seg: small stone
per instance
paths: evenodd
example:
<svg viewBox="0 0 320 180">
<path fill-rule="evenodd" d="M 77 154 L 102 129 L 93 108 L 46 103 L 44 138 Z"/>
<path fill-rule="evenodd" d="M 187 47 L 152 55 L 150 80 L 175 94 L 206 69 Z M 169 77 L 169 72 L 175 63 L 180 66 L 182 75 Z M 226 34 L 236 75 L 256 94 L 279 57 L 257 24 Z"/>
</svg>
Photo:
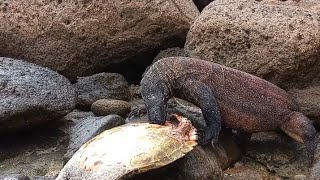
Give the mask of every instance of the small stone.
<svg viewBox="0 0 320 180">
<path fill-rule="evenodd" d="M 82 110 L 89 110 L 92 103 L 100 99 L 110 99 L 125 100 L 129 100 L 130 98 L 129 86 L 126 80 L 122 75 L 115 73 L 100 73 L 91 76 L 83 77 L 78 78 L 77 83 L 74 84 L 76 91 L 78 95 L 77 100 L 77 107 Z"/>
<path fill-rule="evenodd" d="M 126 101 L 109 99 L 100 99 L 92 104 L 91 109 L 94 114 L 98 116 L 105 116 L 111 114 L 117 114 L 121 116 L 121 117 L 125 117 L 129 114 L 131 107 L 130 103 Z"/>
</svg>

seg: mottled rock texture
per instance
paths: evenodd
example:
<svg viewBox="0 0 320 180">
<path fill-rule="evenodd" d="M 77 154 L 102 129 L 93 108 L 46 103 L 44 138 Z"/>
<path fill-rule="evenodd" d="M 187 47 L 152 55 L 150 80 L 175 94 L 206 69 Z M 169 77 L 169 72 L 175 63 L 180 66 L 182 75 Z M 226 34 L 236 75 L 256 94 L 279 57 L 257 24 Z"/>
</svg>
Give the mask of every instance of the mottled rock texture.
<svg viewBox="0 0 320 180">
<path fill-rule="evenodd" d="M 207 6 L 191 27 L 187 37 L 187 41 L 185 47 L 186 52 L 192 57 L 197 57 L 248 72 L 268 80 L 284 88 L 294 86 L 304 86 L 315 82 L 319 83 L 320 69 L 320 49 L 319 14 L 300 2 L 295 4 L 281 1 L 231 0 L 215 0 Z"/>
<path fill-rule="evenodd" d="M 8 175 L 0 175 L 0 179 L 3 180 L 30 180 L 30 178 L 24 175 L 18 174 L 12 174 Z"/>
<path fill-rule="evenodd" d="M 74 109 L 76 98 L 75 91 L 68 79 L 57 73 L 47 68 L 44 68 L 37 65 L 20 60 L 17 60 L 9 58 L 0 58 L 0 131 L 1 133 L 14 131 L 19 129 L 30 128 L 36 125 L 54 120 L 57 120 L 67 114 Z"/>
<path fill-rule="evenodd" d="M 310 172 L 308 177 L 309 179 L 310 180 L 315 180 L 320 179 L 320 143 L 318 143 L 315 154 L 312 167 L 309 171 Z"/>
<path fill-rule="evenodd" d="M 276 175 L 268 170 L 268 168 L 257 162 L 251 161 L 250 159 L 244 158 L 242 160 L 229 169 L 225 170 L 224 173 L 223 180 L 281 180 L 281 178 L 276 176 Z"/>
<path fill-rule="evenodd" d="M 91 110 L 95 115 L 100 116 L 105 116 L 111 114 L 116 114 L 120 116 L 126 118 L 129 113 L 131 109 L 131 106 L 129 102 L 121 100 L 105 99 L 100 99 L 92 104 L 91 106 Z"/>
<path fill-rule="evenodd" d="M 129 88 L 128 84 L 126 80 L 122 75 L 115 73 L 100 73 L 91 76 L 83 77 L 78 78 L 77 83 L 74 84 L 77 94 L 77 107 L 81 109 L 88 110 L 90 109 L 92 103 L 100 99 L 109 99 L 126 100 L 130 99 L 130 95 Z"/>
<path fill-rule="evenodd" d="M 302 89 L 292 89 L 287 92 L 295 99 L 299 106 L 302 112 L 313 120 L 318 124 L 320 124 L 320 86 L 313 86 Z"/>
<path fill-rule="evenodd" d="M 308 175 L 308 169 L 310 164 L 310 160 L 307 156 L 307 151 L 304 145 L 296 142 L 291 139 L 287 136 L 281 133 L 271 132 L 264 132 L 262 133 L 257 133 L 253 135 L 247 147 L 247 152 L 245 156 L 247 158 L 249 158 L 267 167 L 270 172 L 273 172 L 283 179 L 288 179 L 292 178 L 297 175 Z"/>
<path fill-rule="evenodd" d="M 160 48 L 164 48 L 183 43 L 185 39 L 187 32 L 191 24 L 199 14 L 199 12 L 192 0 L 161 0 L 153 1 L 137 0 L 133 1 L 125 0 L 104 0 L 100 1 L 76 0 L 64 1 L 60 0 L 54 1 L 47 1 L 37 0 L 31 1 L 9 0 L 1 3 L 0 8 L 0 17 L 1 21 L 0 28 L 0 56 L 5 56 L 19 58 L 44 66 L 48 67 L 59 72 L 69 78 L 76 79 L 77 76 L 84 76 L 93 74 L 98 71 L 102 71 L 107 65 L 124 61 L 134 57 L 140 54 Z"/>
</svg>

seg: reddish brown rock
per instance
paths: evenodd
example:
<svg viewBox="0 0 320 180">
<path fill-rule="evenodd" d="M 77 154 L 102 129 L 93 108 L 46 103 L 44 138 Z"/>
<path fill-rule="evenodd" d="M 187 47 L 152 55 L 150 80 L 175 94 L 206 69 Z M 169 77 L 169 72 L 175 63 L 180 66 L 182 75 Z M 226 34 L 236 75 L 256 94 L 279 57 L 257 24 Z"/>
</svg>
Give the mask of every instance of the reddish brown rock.
<svg viewBox="0 0 320 180">
<path fill-rule="evenodd" d="M 320 77 L 320 49 L 319 14 L 307 7 L 316 7 L 316 4 L 310 5 L 301 3 L 296 3 L 284 1 L 230 0 L 215 0 L 207 6 L 191 27 L 187 37 L 187 41 L 185 47 L 186 52 L 192 57 L 196 57 L 221 64 L 251 73 L 274 83 L 282 87 L 297 86 L 303 86 L 311 83 L 314 78 L 318 84 Z"/>
<path fill-rule="evenodd" d="M 146 1 L 142 0 L 128 1 L 123 0 L 95 1 L 79 0 L 61 1 L 30 1 L 12 0 L 8 1 L 0 0 L 0 17 L 1 21 L 0 28 L 0 56 L 5 56 L 22 58 L 39 65 L 46 66 L 61 73 L 66 76 L 74 79 L 78 76 L 90 75 L 97 71 L 101 71 L 109 64 L 124 61 L 133 57 L 158 48 L 165 48 L 176 44 L 183 43 L 190 25 L 198 15 L 199 13 L 192 0 L 172 0 Z"/>
</svg>

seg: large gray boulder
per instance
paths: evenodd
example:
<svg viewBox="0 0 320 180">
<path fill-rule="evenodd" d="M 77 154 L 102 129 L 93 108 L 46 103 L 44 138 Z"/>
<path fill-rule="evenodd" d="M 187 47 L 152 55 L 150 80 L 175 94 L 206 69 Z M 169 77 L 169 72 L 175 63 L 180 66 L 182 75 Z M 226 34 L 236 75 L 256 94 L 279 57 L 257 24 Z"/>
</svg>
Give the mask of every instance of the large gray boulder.
<svg viewBox="0 0 320 180">
<path fill-rule="evenodd" d="M 265 0 L 260 1 L 254 0 L 215 0 L 207 6 L 191 27 L 187 37 L 185 49 L 190 57 L 197 57 L 206 60 L 222 64 L 256 75 L 265 79 L 284 88 L 294 86 L 300 87 L 316 82 L 320 83 L 320 48 L 320 39 L 319 14 L 315 11 L 300 3 Z"/>
<path fill-rule="evenodd" d="M 26 60 L 55 70 L 69 78 L 76 79 L 77 76 L 84 76 L 103 71 L 105 67 L 110 64 L 124 61 L 147 52 L 183 43 L 190 26 L 199 14 L 199 12 L 192 0 L 161 0 L 153 1 L 137 0 L 133 1 L 119 0 L 89 1 L 85 0 L 53 1 L 32 1 L 10 0 L 0 5 L 0 56 L 5 56 L 18 58 L 22 58 Z"/>
<path fill-rule="evenodd" d="M 39 124 L 55 120 L 57 120 L 67 114 L 74 109 L 76 97 L 74 89 L 68 79 L 57 73 L 47 68 L 44 68 L 31 63 L 13 59 L 0 57 L 0 132 L 3 133 L 25 128 L 29 128 Z"/>
</svg>

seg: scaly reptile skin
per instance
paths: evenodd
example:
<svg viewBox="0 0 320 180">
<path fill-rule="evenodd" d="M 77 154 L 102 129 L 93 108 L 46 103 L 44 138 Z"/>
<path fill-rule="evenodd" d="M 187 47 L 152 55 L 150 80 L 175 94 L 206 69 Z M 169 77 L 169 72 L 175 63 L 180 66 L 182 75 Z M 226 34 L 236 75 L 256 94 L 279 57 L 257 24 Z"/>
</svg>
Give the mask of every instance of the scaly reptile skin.
<svg viewBox="0 0 320 180">
<path fill-rule="evenodd" d="M 180 57 L 173 57 L 160 60 L 152 65 L 141 81 L 141 92 L 145 103 L 149 118 L 150 123 L 162 124 L 166 119 L 167 100 L 174 96 L 190 102 L 201 108 L 207 126 L 201 128 L 203 131 L 199 144 L 208 144 L 212 139 L 214 143 L 217 142 L 222 123 L 226 126 L 244 133 L 252 133 L 273 130 L 279 127 L 281 129 L 292 138 L 302 143 L 313 140 L 316 135 L 316 131 L 309 119 L 300 112 L 298 107 L 293 100 L 285 91 L 273 84 L 253 75 L 234 69 L 214 63 L 194 58 Z M 197 122 L 192 123 L 197 124 Z"/>
</svg>

